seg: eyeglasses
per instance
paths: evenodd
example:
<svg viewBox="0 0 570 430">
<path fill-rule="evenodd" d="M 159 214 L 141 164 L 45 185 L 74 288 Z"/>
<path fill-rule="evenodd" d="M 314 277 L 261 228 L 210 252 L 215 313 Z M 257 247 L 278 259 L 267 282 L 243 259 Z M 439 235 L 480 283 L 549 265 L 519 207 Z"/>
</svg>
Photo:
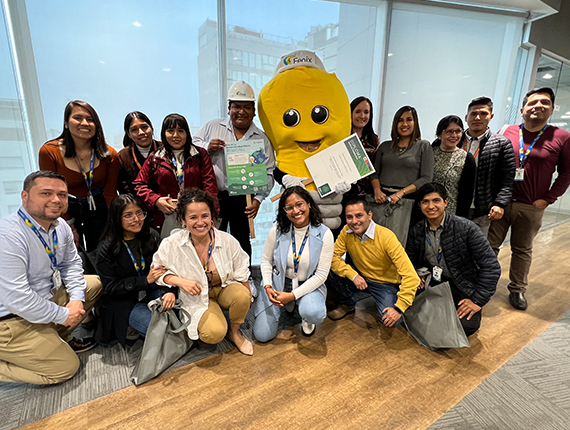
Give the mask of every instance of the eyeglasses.
<svg viewBox="0 0 570 430">
<path fill-rule="evenodd" d="M 447 129 L 443 132 L 448 136 L 449 136 L 453 134 L 462 134 L 463 132 L 463 130 L 461 129 L 457 129 L 447 130 Z"/>
<path fill-rule="evenodd" d="M 299 201 L 293 206 L 286 206 L 283 208 L 285 212 L 287 214 L 291 212 L 296 208 L 297 210 L 301 210 L 305 208 L 306 204 L 307 203 L 303 201 Z"/>
<path fill-rule="evenodd" d="M 143 211 L 138 211 L 135 213 L 129 213 L 125 214 L 122 216 L 123 220 L 127 221 L 128 222 L 132 222 L 136 219 L 134 218 L 141 219 L 145 219 L 147 215 L 147 213 Z"/>
</svg>

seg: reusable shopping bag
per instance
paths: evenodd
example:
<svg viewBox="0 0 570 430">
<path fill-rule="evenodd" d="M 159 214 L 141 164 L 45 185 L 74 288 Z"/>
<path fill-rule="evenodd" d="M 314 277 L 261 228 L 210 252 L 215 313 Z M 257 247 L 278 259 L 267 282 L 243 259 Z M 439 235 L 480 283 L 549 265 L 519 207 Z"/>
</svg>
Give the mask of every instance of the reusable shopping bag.
<svg viewBox="0 0 570 430">
<path fill-rule="evenodd" d="M 131 375 L 131 380 L 135 385 L 139 385 L 157 376 L 179 359 L 189 350 L 193 342 L 188 336 L 186 330 L 190 324 L 191 318 L 189 313 L 181 307 L 181 300 L 176 300 L 174 308 L 166 311 L 162 310 L 162 297 L 149 302 L 148 306 L 152 313 L 151 319 L 146 336 L 139 361 L 135 366 Z M 186 321 L 182 324 L 173 309 L 176 309 L 184 315 Z"/>
</svg>

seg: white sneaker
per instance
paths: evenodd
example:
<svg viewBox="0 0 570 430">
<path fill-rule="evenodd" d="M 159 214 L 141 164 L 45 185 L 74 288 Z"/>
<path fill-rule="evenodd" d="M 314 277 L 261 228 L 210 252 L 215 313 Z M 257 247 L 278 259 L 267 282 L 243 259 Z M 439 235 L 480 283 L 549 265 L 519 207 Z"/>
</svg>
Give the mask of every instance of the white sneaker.
<svg viewBox="0 0 570 430">
<path fill-rule="evenodd" d="M 315 333 L 316 329 L 316 324 L 312 324 L 307 322 L 304 320 L 302 320 L 301 325 L 301 330 L 304 336 L 311 336 Z"/>
</svg>

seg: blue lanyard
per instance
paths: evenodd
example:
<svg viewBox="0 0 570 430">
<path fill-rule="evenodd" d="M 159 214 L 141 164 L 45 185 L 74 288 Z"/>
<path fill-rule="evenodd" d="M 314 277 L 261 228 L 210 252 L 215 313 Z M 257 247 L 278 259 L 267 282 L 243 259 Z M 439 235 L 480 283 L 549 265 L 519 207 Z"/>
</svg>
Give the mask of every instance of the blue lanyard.
<svg viewBox="0 0 570 430">
<path fill-rule="evenodd" d="M 208 272 L 209 264 L 210 259 L 212 254 L 213 248 L 212 234 L 210 229 L 209 236 L 210 234 L 210 242 L 208 250 L 208 257 L 206 262 L 204 266 L 204 270 L 206 273 Z M 189 238 L 195 248 L 191 233 L 189 233 Z"/>
<path fill-rule="evenodd" d="M 297 275 L 301 256 L 309 236 L 309 227 L 307 227 L 307 229 L 298 254 L 297 255 L 296 249 L 296 245 L 294 228 L 292 226 L 291 230 L 291 234 L 292 248 L 293 255 L 294 271 L 295 275 Z"/>
<path fill-rule="evenodd" d="M 440 264 L 442 259 L 442 255 L 441 238 L 440 238 L 438 242 L 437 261 L 438 266 Z M 426 227 L 426 239 L 430 247 L 432 247 L 432 243 L 429 237 L 429 230 L 428 232 L 429 227 Z"/>
<path fill-rule="evenodd" d="M 139 266 L 130 248 L 125 240 L 122 241 L 126 248 L 131 258 L 133 264 L 138 274 L 138 276 L 143 276 L 146 265 L 144 257 L 141 249 L 140 253 L 141 259 L 141 265 Z"/>
<path fill-rule="evenodd" d="M 521 124 L 519 130 L 519 151 L 520 163 L 518 167 L 523 168 L 525 162 L 529 154 L 533 148 L 536 143 L 542 135 L 548 126 L 547 124 L 541 129 L 535 138 L 529 146 L 525 152 L 524 147 L 523 134 L 524 124 Z"/>
<path fill-rule="evenodd" d="M 175 156 L 172 157 L 172 161 L 174 168 L 175 174 L 177 178 L 180 187 L 182 187 L 183 181 L 184 181 L 183 164 L 182 164 L 179 169 Z"/>
<path fill-rule="evenodd" d="M 92 182 L 93 182 L 94 160 L 94 150 L 92 149 L 91 153 L 90 166 L 90 170 L 86 173 L 82 166 L 80 161 L 76 155 L 76 157 L 82 174 L 89 192 L 91 195 Z"/>
<path fill-rule="evenodd" d="M 58 246 L 58 240 L 57 233 L 54 227 L 52 235 L 53 245 L 54 247 L 53 252 L 34 224 L 27 217 L 21 209 L 19 209 L 18 214 L 26 224 L 29 228 L 30 227 L 39 239 L 43 246 L 50 260 L 54 270 L 57 270 L 58 268 L 56 257 L 57 250 Z"/>
</svg>

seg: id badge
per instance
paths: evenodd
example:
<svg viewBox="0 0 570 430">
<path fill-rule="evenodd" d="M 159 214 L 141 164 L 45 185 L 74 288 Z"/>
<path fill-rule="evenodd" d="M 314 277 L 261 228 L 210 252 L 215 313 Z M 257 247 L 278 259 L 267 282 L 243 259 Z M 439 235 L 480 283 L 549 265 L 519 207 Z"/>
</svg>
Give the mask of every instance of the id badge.
<svg viewBox="0 0 570 430">
<path fill-rule="evenodd" d="M 296 290 L 294 289 L 298 288 L 299 285 L 298 278 L 296 277 L 292 279 L 292 290 Z"/>
<path fill-rule="evenodd" d="M 138 301 L 142 301 L 146 296 L 147 295 L 146 291 L 139 291 L 138 296 Z"/>
<path fill-rule="evenodd" d="M 523 181 L 524 179 L 524 168 L 517 168 L 515 172 L 515 176 L 514 180 L 517 181 Z"/>
<path fill-rule="evenodd" d="M 57 268 L 52 275 L 53 282 L 55 289 L 59 289 L 62 285 L 61 274 L 59 270 Z"/>
<path fill-rule="evenodd" d="M 433 276 L 432 276 L 434 280 L 440 282 L 442 276 L 443 270 L 441 267 L 435 266 L 433 268 Z"/>
</svg>

